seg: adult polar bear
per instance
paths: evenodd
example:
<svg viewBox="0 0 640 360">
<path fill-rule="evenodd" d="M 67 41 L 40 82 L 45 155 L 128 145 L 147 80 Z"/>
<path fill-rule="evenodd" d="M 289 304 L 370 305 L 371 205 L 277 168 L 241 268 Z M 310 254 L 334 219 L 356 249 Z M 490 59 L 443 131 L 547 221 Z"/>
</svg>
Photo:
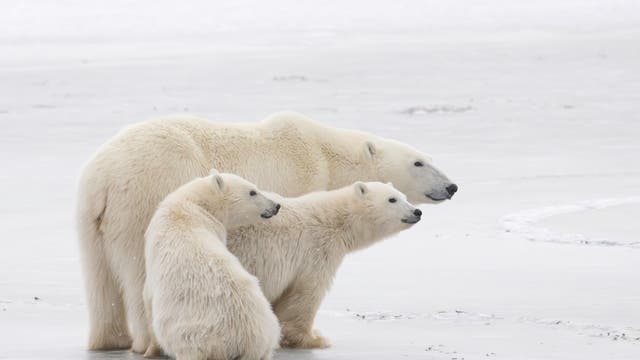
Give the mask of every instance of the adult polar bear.
<svg viewBox="0 0 640 360">
<path fill-rule="evenodd" d="M 77 209 L 77 221 L 90 321 L 89 348 L 96 350 L 131 348 L 135 352 L 144 352 L 149 342 L 149 338 L 142 294 L 144 282 L 144 233 L 157 206 L 164 197 L 183 184 L 197 177 L 205 176 L 212 168 L 244 177 L 261 188 L 287 196 L 297 196 L 316 190 L 336 189 L 358 181 L 376 181 L 391 182 L 415 204 L 439 202 L 451 198 L 458 188 L 446 176 L 433 166 L 426 155 L 405 144 L 363 132 L 326 127 L 297 113 L 285 112 L 272 115 L 260 123 L 244 124 L 215 123 L 193 117 L 175 117 L 148 121 L 125 129 L 101 147 L 87 165 L 80 179 Z M 127 319 L 131 326 L 133 342 L 129 334 Z"/>
</svg>

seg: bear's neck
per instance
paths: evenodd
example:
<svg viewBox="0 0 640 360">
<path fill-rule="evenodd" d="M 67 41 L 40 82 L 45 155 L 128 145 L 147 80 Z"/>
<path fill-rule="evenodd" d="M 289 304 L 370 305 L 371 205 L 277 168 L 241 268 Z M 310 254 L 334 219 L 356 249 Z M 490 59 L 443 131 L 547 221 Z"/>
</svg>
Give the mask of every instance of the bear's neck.
<svg viewBox="0 0 640 360">
<path fill-rule="evenodd" d="M 300 221 L 298 225 L 300 230 L 321 228 L 323 233 L 329 235 L 318 238 L 319 243 L 314 245 L 333 250 L 334 252 L 344 255 L 365 248 L 382 239 L 371 222 L 354 201 L 351 193 L 355 190 L 349 186 L 341 189 L 304 196 L 299 198 L 304 205 L 305 211 L 297 216 Z"/>
<path fill-rule="evenodd" d="M 363 217 L 351 216 L 344 230 L 345 236 L 343 240 L 346 253 L 357 251 L 368 247 L 382 240 L 386 237 L 378 233 L 375 224 L 372 223 L 370 219 Z"/>
<path fill-rule="evenodd" d="M 216 228 L 221 226 L 227 228 L 229 224 L 229 216 L 228 201 L 224 200 L 224 195 L 213 190 L 213 187 L 208 178 L 201 178 L 195 180 L 185 188 L 185 192 L 183 195 L 191 206 L 189 206 L 187 211 L 194 211 L 199 213 L 200 217 L 194 216 L 194 221 L 202 220 L 205 224 L 212 223 L 216 224 Z"/>
<path fill-rule="evenodd" d="M 224 243 L 226 243 L 227 232 L 226 219 L 226 215 L 220 211 L 212 212 L 207 206 L 203 206 L 202 202 L 196 201 L 189 197 L 180 199 L 175 197 L 163 205 L 163 216 L 169 220 L 173 224 L 179 224 L 185 228 L 198 229 L 204 229 L 212 233 L 216 234 L 217 238 Z"/>
<path fill-rule="evenodd" d="M 327 189 L 337 189 L 351 184 L 357 181 L 372 181 L 377 179 L 375 169 L 370 160 L 365 155 L 365 142 L 370 139 L 370 135 L 356 131 L 351 130 L 326 128 L 324 136 L 320 137 L 319 142 L 321 151 L 325 159 L 327 166 L 329 184 Z"/>
</svg>

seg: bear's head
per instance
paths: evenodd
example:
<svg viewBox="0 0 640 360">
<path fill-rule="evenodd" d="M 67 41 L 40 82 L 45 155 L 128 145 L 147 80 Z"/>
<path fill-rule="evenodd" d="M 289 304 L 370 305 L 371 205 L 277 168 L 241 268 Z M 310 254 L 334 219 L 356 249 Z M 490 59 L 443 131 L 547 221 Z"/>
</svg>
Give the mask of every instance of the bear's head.
<svg viewBox="0 0 640 360">
<path fill-rule="evenodd" d="M 381 181 L 393 183 L 395 187 L 404 193 L 411 202 L 416 204 L 429 203 L 438 203 L 451 198 L 459 188 L 432 164 L 430 157 L 407 145 L 393 140 L 383 139 L 378 139 L 373 141 L 366 141 L 363 147 L 365 159 L 372 167 L 376 178 Z"/>
<path fill-rule="evenodd" d="M 389 236 L 406 229 L 420 221 L 422 212 L 413 205 L 407 201 L 407 197 L 401 192 L 391 185 L 378 182 L 357 182 L 353 184 L 353 189 L 356 198 L 355 203 L 355 211 L 358 215 L 358 219 L 369 234 L 364 237 L 370 237 L 374 240 Z"/>
<path fill-rule="evenodd" d="M 265 196 L 254 184 L 237 175 L 228 173 L 218 173 L 214 168 L 210 174 L 212 185 L 216 193 L 220 196 L 218 201 L 223 201 L 226 205 L 226 209 L 228 214 L 227 227 L 235 227 L 249 225 L 256 223 L 261 219 L 266 219 L 270 218 L 278 213 L 280 208 L 279 204 Z"/>
</svg>

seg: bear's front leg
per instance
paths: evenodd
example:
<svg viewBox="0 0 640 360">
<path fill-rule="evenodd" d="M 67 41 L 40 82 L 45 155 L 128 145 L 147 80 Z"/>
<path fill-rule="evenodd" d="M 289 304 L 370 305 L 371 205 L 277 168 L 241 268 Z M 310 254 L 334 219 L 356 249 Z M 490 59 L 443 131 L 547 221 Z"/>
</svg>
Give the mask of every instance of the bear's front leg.
<svg viewBox="0 0 640 360">
<path fill-rule="evenodd" d="M 145 358 L 156 358 L 161 357 L 163 356 L 163 352 L 159 345 L 156 344 L 155 341 L 152 341 L 148 348 L 146 350 L 143 356 Z"/>
<path fill-rule="evenodd" d="M 294 285 L 287 290 L 274 304 L 274 311 L 280 322 L 282 335 L 281 342 L 281 347 L 306 349 L 321 348 L 326 348 L 330 346 L 329 341 L 312 328 L 314 319 L 324 295 L 325 289 L 321 289 L 318 294 L 318 287 L 314 288 L 310 288 L 302 285 Z"/>
<path fill-rule="evenodd" d="M 296 328 L 292 328 L 282 327 L 282 338 L 280 343 L 282 347 L 302 349 L 321 349 L 330 347 L 330 344 L 327 338 L 323 337 L 318 330 L 313 329 L 310 331 L 300 331 Z"/>
</svg>

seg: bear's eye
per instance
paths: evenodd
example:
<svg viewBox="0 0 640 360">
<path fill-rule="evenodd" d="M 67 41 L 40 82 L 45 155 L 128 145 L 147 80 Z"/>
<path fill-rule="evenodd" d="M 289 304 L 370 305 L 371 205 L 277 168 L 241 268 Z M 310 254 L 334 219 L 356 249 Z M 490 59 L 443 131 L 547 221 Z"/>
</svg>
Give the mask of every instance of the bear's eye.
<svg viewBox="0 0 640 360">
<path fill-rule="evenodd" d="M 414 166 L 418 167 L 422 167 L 423 165 L 424 164 L 420 161 L 416 161 L 414 164 Z"/>
<path fill-rule="evenodd" d="M 254 190 L 251 190 L 249 194 L 251 195 L 249 196 L 256 196 L 257 194 L 258 193 Z"/>
<path fill-rule="evenodd" d="M 391 197 L 393 198 L 389 198 L 388 201 L 391 203 L 395 203 L 397 200 L 398 199 Z"/>
</svg>

